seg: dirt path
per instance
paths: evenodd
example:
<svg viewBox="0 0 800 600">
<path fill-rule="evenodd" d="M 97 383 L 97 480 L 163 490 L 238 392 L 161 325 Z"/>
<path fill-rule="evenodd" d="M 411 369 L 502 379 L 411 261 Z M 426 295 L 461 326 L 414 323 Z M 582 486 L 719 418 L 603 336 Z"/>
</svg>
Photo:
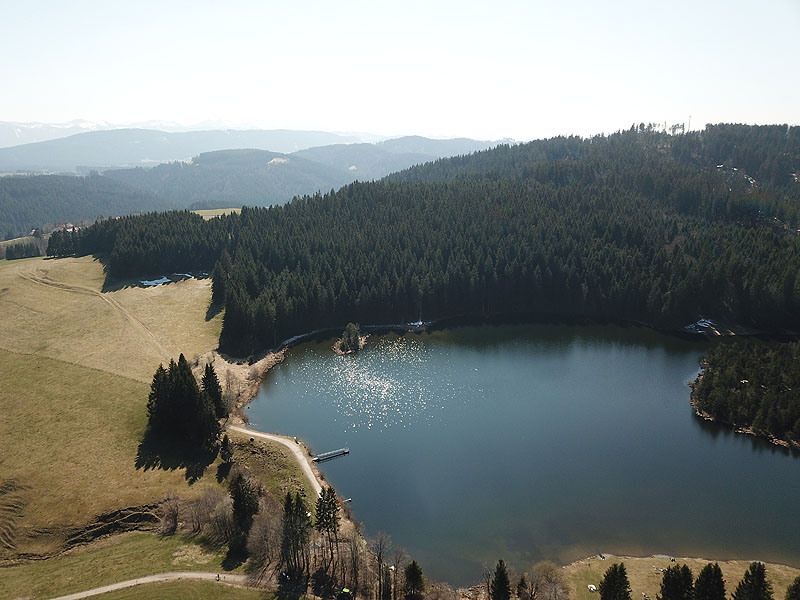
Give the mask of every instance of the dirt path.
<svg viewBox="0 0 800 600">
<path fill-rule="evenodd" d="M 216 581 L 219 576 L 219 583 L 223 585 L 246 586 L 246 575 L 220 574 L 213 572 L 187 572 L 170 572 L 157 574 L 98 587 L 88 590 L 54 598 L 53 600 L 77 600 L 114 591 L 144 584 L 178 580 Z"/>
<path fill-rule="evenodd" d="M 35 284 L 62 290 L 69 292 L 92 296 L 99 298 L 119 313 L 147 337 L 168 361 L 171 356 L 150 330 L 136 317 L 127 309 L 123 306 L 114 298 L 88 287 L 49 280 L 47 275 L 39 275 L 40 265 L 32 265 L 32 267 L 28 272 L 18 271 L 18 275 L 25 280 Z"/>
<path fill-rule="evenodd" d="M 264 439 L 276 442 L 284 445 L 293 453 L 310 482 L 317 496 L 321 493 L 322 487 L 314 472 L 304 451 L 304 447 L 290 439 L 280 436 L 261 432 L 234 425 L 229 425 L 228 429 L 256 438 Z"/>
</svg>

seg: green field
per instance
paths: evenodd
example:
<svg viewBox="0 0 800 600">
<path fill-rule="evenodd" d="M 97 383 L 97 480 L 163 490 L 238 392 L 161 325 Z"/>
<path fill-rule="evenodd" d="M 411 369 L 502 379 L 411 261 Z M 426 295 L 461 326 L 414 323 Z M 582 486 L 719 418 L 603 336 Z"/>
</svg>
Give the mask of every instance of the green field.
<svg viewBox="0 0 800 600">
<path fill-rule="evenodd" d="M 195 571 L 224 572 L 222 565 L 224 555 L 204 547 L 184 536 L 162 537 L 147 532 L 133 532 L 104 539 L 85 547 L 77 548 L 59 557 L 0 569 L 0 599 L 23 597 L 45 598 L 72 593 L 156 573 L 175 571 Z"/>
<path fill-rule="evenodd" d="M 272 594 L 266 593 L 262 590 L 258 590 L 217 584 L 212 582 L 188 581 L 179 581 L 152 584 L 140 586 L 96 596 L 97 600 L 158 600 L 178 598 L 182 600 L 267 600 L 273 598 Z"/>
<path fill-rule="evenodd" d="M 687 564 L 691 569 L 695 578 L 709 561 L 698 559 L 677 558 L 675 564 L 666 558 L 647 557 L 639 558 L 606 556 L 605 561 L 595 556 L 572 563 L 564 568 L 566 578 L 571 586 L 571 600 L 599 600 L 599 593 L 589 591 L 588 584 L 599 585 L 606 570 L 614 563 L 624 562 L 632 590 L 632 599 L 637 600 L 645 593 L 653 600 L 659 592 L 663 575 L 660 570 L 676 564 Z M 788 566 L 765 563 L 767 568 L 767 576 L 773 587 L 773 595 L 776 600 L 783 600 L 787 588 L 796 577 L 800 575 L 800 570 Z M 726 581 L 726 592 L 730 597 L 749 566 L 750 561 L 718 561 Z"/>
<path fill-rule="evenodd" d="M 203 217 L 203 219 L 208 220 L 220 216 L 235 213 L 241 212 L 241 208 L 224 208 L 220 209 L 201 209 L 190 211 Z"/>
</svg>

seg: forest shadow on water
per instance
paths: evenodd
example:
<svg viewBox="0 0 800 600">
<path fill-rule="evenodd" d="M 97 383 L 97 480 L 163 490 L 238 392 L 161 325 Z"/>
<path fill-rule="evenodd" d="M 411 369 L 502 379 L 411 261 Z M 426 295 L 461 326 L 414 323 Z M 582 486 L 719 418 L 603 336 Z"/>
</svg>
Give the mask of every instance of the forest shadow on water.
<svg viewBox="0 0 800 600">
<path fill-rule="evenodd" d="M 796 448 L 775 444 L 762 437 L 738 431 L 733 425 L 711 421 L 695 415 L 692 420 L 699 429 L 713 440 L 723 439 L 731 443 L 736 443 L 748 446 L 755 454 L 769 454 L 800 459 L 800 451 Z"/>
</svg>

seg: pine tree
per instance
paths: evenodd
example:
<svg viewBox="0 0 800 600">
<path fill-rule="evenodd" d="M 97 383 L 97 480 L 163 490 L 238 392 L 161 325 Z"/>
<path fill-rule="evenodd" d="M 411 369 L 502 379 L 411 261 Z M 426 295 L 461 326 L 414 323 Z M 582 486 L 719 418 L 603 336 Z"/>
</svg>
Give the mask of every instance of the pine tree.
<svg viewBox="0 0 800 600">
<path fill-rule="evenodd" d="M 631 590 L 624 563 L 613 563 L 606 572 L 603 579 L 599 585 L 599 589 L 601 600 L 631 600 Z"/>
<path fill-rule="evenodd" d="M 246 536 L 249 531 L 253 521 L 253 517 L 258 513 L 259 507 L 259 495 L 256 486 L 247 478 L 239 472 L 230 483 L 229 490 L 233 503 L 233 509 L 234 519 L 242 534 Z"/>
<path fill-rule="evenodd" d="M 223 399 L 222 389 L 215 371 L 211 364 L 206 364 L 201 382 L 203 391 L 214 406 L 216 417 L 220 419 L 228 416 L 224 400 Z"/>
<path fill-rule="evenodd" d="M 220 449 L 220 456 L 225 463 L 232 463 L 233 457 L 233 450 L 232 445 L 226 433 L 222 441 Z"/>
<path fill-rule="evenodd" d="M 773 600 L 772 587 L 766 577 L 766 570 L 764 564 L 759 562 L 753 562 L 743 576 L 732 596 L 733 600 Z"/>
<path fill-rule="evenodd" d="M 786 593 L 785 600 L 800 600 L 800 576 L 798 576 L 788 588 Z"/>
<path fill-rule="evenodd" d="M 405 600 L 422 600 L 425 587 L 425 579 L 422 570 L 415 559 L 405 567 L 404 573 L 405 585 L 404 583 Z"/>
<path fill-rule="evenodd" d="M 660 592 L 657 596 L 657 600 L 692 600 L 694 596 L 693 576 L 691 571 L 688 566 L 684 564 L 681 568 L 677 565 L 668 567 L 663 574 L 660 590 Z"/>
<path fill-rule="evenodd" d="M 501 558 L 497 564 L 490 588 L 490 592 L 491 600 L 510 600 L 511 593 L 510 582 L 508 572 L 504 562 Z"/>
<path fill-rule="evenodd" d="M 307 587 L 309 567 L 308 547 L 310 542 L 311 528 L 310 516 L 304 502 L 299 493 L 295 494 L 294 499 L 288 491 L 284 503 L 282 522 L 281 551 L 281 562 L 287 583 L 295 593 L 304 593 Z"/>
</svg>

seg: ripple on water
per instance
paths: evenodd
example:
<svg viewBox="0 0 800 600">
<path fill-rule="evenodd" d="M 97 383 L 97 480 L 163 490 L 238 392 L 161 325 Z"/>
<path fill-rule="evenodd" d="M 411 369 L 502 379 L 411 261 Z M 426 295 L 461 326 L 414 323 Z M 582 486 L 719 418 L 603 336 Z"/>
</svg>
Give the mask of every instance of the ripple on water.
<svg viewBox="0 0 800 600">
<path fill-rule="evenodd" d="M 301 374 L 296 380 L 306 382 L 306 393 L 325 398 L 335 409 L 343 429 L 352 431 L 404 427 L 440 419 L 445 408 L 460 398 L 469 398 L 472 385 L 467 382 L 457 383 L 451 374 L 430 359 L 430 349 L 419 340 L 409 336 L 399 337 L 383 337 L 357 354 L 345 356 L 322 355 L 311 349 L 306 350 L 316 359 L 298 361 L 294 366 Z M 406 373 L 395 375 L 398 364 L 403 365 Z"/>
</svg>

